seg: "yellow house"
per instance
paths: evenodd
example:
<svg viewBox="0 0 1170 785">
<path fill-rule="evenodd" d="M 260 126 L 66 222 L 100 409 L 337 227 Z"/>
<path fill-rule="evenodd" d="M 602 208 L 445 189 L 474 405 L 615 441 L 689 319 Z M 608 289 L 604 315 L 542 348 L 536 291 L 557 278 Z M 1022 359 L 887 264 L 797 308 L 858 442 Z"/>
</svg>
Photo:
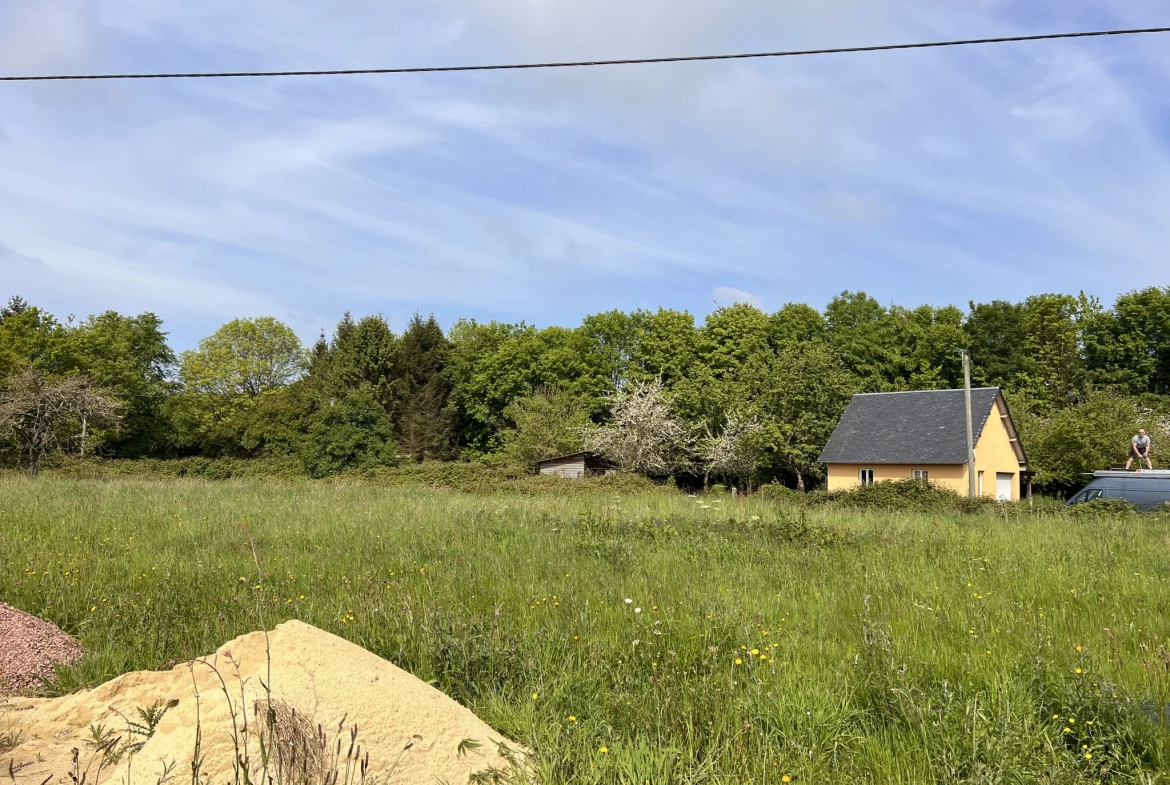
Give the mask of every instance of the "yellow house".
<svg viewBox="0 0 1170 785">
<path fill-rule="evenodd" d="M 867 394 L 854 395 L 818 460 L 826 465 L 829 490 L 844 489 L 885 481 L 920 478 L 967 496 L 968 478 L 964 392 L 960 389 Z M 978 493 L 1010 501 L 1021 498 L 1021 479 L 1029 474 L 1026 457 L 1000 388 L 979 388 L 971 390 L 973 430 Z"/>
</svg>

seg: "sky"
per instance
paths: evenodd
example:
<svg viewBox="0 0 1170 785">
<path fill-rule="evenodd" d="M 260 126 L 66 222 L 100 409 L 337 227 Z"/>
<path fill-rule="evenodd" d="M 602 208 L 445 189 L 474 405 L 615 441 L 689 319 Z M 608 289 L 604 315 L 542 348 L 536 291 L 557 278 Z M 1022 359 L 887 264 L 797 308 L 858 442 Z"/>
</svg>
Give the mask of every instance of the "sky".
<svg viewBox="0 0 1170 785">
<path fill-rule="evenodd" d="M 449 326 L 456 317 L 569 326 L 600 310 L 673 307 L 702 317 L 716 307 L 744 301 L 770 311 L 792 301 L 822 307 L 841 290 L 864 290 L 885 304 L 957 304 L 1083 290 L 1110 303 L 1119 292 L 1170 284 L 1170 35 L 819 57 L 534 71 L 258 80 L 0 83 L 0 297 L 18 294 L 62 318 L 106 311 L 157 313 L 180 351 L 236 317 L 276 316 L 309 342 L 343 315 L 381 313 L 399 330 L 417 310 Z M 387 67 L 643 57 L 846 46 L 1170 24 L 1165 0 L 509 0 L 185 0 L 3 0 L 0 4 L 0 74 Z"/>
</svg>

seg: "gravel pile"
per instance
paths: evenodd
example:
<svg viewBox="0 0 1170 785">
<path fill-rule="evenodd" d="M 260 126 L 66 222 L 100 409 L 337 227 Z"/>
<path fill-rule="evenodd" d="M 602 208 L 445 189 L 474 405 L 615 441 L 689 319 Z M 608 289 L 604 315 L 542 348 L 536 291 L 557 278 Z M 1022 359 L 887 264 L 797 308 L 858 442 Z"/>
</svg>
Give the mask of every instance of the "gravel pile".
<svg viewBox="0 0 1170 785">
<path fill-rule="evenodd" d="M 84 652 L 76 639 L 64 633 L 54 624 L 23 612 L 4 603 L 0 603 L 0 695 L 12 693 L 25 689 L 40 686 L 43 679 L 52 679 L 54 675 L 54 664 L 69 664 L 77 660 Z"/>
</svg>

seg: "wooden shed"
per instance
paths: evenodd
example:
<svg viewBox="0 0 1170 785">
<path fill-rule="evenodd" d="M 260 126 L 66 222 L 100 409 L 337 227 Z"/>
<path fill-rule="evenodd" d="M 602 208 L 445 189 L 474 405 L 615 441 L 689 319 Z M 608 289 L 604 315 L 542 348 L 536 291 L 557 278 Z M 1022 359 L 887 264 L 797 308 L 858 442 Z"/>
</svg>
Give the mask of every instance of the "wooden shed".
<svg viewBox="0 0 1170 785">
<path fill-rule="evenodd" d="M 548 458 L 534 463 L 537 473 L 574 479 L 595 476 L 603 476 L 616 473 L 616 467 L 611 463 L 595 453 L 587 452 L 576 453 Z"/>
</svg>

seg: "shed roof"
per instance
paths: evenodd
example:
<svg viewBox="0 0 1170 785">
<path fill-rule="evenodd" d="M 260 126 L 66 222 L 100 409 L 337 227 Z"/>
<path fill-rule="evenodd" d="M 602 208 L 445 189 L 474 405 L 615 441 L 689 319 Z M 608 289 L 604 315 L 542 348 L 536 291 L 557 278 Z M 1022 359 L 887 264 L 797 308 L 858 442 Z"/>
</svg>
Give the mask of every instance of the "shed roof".
<svg viewBox="0 0 1170 785">
<path fill-rule="evenodd" d="M 550 462 L 564 460 L 572 458 L 584 458 L 585 460 L 613 467 L 613 464 L 597 453 L 586 451 L 580 451 L 578 452 L 546 458 L 533 462 L 533 465 L 538 465 Z"/>
<path fill-rule="evenodd" d="M 966 462 L 966 427 L 964 390 L 958 389 L 865 394 L 854 396 L 818 459 L 823 463 L 927 464 L 962 464 Z M 1000 392 L 998 387 L 971 389 L 973 440 L 977 443 Z M 1016 452 L 1024 463 L 1022 449 Z"/>
</svg>

